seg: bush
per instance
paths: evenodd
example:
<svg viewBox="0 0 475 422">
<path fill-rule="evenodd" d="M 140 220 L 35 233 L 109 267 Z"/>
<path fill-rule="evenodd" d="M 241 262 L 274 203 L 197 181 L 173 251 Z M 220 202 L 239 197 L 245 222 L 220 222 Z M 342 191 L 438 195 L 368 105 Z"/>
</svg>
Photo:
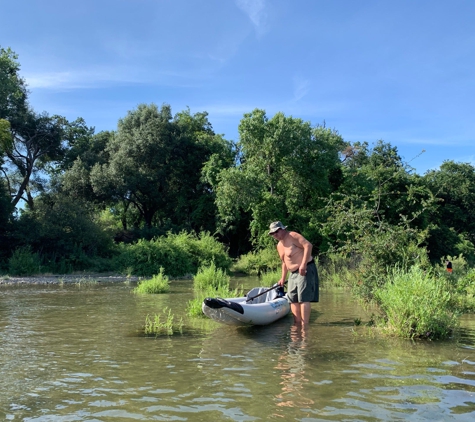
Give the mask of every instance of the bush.
<svg viewBox="0 0 475 422">
<path fill-rule="evenodd" d="M 169 292 L 170 288 L 169 279 L 164 273 L 163 268 L 160 268 L 160 272 L 151 279 L 147 280 L 140 281 L 137 286 L 133 291 L 135 293 L 156 294 L 165 293 Z"/>
<path fill-rule="evenodd" d="M 443 279 L 437 278 L 430 272 L 424 270 L 416 265 L 407 271 L 400 269 L 394 269 L 390 275 L 387 283 L 375 290 L 374 295 L 376 301 L 384 315 L 383 331 L 405 338 L 421 338 L 440 339 L 448 337 L 457 325 L 458 315 L 452 304 L 451 294 L 446 283 Z"/>
<path fill-rule="evenodd" d="M 450 274 L 445 271 L 445 269 L 441 270 L 441 272 L 446 280 L 446 284 L 453 294 L 452 295 L 452 304 L 460 313 L 475 313 L 475 269 L 471 269 L 467 271 L 462 272 L 459 270 Z"/>
<path fill-rule="evenodd" d="M 328 253 L 319 260 L 320 286 L 322 286 L 322 280 L 327 284 L 334 287 L 340 287 L 357 288 L 363 284 L 362 278 L 362 274 L 359 268 L 360 266 L 361 258 L 357 256 L 347 257 L 342 254 L 334 253 Z"/>
<path fill-rule="evenodd" d="M 172 277 L 177 277 L 195 274 L 201 265 L 209 265 L 213 262 L 225 271 L 229 268 L 231 261 L 226 252 L 223 245 L 207 233 L 202 234 L 198 237 L 192 234 L 182 232 L 178 234 L 170 233 L 166 236 L 162 236 L 151 240 L 140 240 L 133 244 L 119 244 L 120 253 L 115 259 L 116 268 L 123 272 L 127 271 L 139 276 L 150 276 L 158 273 L 160 268 L 164 268 L 165 273 Z"/>
<path fill-rule="evenodd" d="M 251 275 L 260 275 L 265 272 L 270 271 L 274 271 L 281 267 L 281 261 L 275 248 L 267 248 L 261 250 L 250 252 L 240 257 L 233 267 L 233 271 L 240 272 Z"/>
<path fill-rule="evenodd" d="M 14 251 L 12 257 L 8 260 L 9 274 L 15 276 L 29 276 L 40 273 L 41 267 L 41 263 L 40 258 L 38 254 L 32 252 L 30 247 L 20 247 Z"/>
</svg>

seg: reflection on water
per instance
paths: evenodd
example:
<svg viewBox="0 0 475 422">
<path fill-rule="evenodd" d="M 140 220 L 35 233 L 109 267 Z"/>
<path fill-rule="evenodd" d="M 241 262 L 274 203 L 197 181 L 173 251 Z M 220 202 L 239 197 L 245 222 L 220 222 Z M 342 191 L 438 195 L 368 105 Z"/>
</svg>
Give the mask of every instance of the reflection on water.
<svg viewBox="0 0 475 422">
<path fill-rule="evenodd" d="M 197 322 L 186 319 L 185 306 L 192 293 L 190 280 L 173 283 L 170 294 L 153 296 L 133 295 L 128 285 L 100 285 L 80 289 L 74 286 L 26 287 L 3 287 L 0 291 L 0 420 L 47 422 L 66 421 L 174 421 L 203 421 L 213 420 L 244 421 L 267 420 L 330 421 L 469 421 L 475 418 L 475 317 L 463 317 L 459 339 L 445 342 L 413 342 L 373 338 L 364 334 L 365 327 L 358 327 L 359 335 L 354 334 L 353 319 L 366 316 L 346 292 L 323 292 L 321 302 L 313 305 L 311 324 L 305 331 L 293 325 L 291 316 L 266 327 L 228 327 L 206 320 Z M 185 334 L 170 337 L 148 338 L 138 335 L 147 314 L 159 313 L 167 305 L 177 317 L 183 316 L 186 324 Z M 246 287 L 252 287 L 255 281 L 248 278 Z"/>
<path fill-rule="evenodd" d="M 276 395 L 277 400 L 276 407 L 290 407 L 294 408 L 305 407 L 314 405 L 314 400 L 306 395 L 305 386 L 310 381 L 306 377 L 306 367 L 305 356 L 308 348 L 307 339 L 307 328 L 300 325 L 292 325 L 289 330 L 290 336 L 290 340 L 286 348 L 280 357 L 276 368 L 281 371 L 281 380 L 282 392 Z M 283 417 L 286 415 L 280 415 L 277 411 L 274 415 Z"/>
</svg>

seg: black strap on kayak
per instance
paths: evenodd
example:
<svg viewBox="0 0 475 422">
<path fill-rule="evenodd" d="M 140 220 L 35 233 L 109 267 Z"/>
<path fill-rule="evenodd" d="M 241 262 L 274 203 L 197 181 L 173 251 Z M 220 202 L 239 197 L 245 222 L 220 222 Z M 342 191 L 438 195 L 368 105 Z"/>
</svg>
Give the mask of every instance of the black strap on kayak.
<svg viewBox="0 0 475 422">
<path fill-rule="evenodd" d="M 281 286 L 278 284 L 276 284 L 276 285 L 254 296 L 247 299 L 246 302 L 247 302 L 251 301 L 260 296 L 267 293 L 272 290 L 277 288 Z M 283 283 L 285 284 L 288 282 L 286 281 Z"/>
<path fill-rule="evenodd" d="M 216 297 L 218 298 L 209 298 L 209 297 L 204 299 L 204 302 L 207 307 L 214 309 L 220 309 L 224 307 L 231 309 L 241 314 L 244 314 L 244 310 L 240 304 L 234 302 L 228 301 L 222 298 Z"/>
</svg>

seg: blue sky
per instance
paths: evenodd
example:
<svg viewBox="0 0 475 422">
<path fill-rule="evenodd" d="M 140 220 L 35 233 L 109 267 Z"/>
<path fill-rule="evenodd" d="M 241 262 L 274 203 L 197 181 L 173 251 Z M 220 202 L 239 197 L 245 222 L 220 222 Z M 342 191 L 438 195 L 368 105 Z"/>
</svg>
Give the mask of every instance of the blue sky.
<svg viewBox="0 0 475 422">
<path fill-rule="evenodd" d="M 475 1 L 469 0 L 76 0 L 2 0 L 1 5 L 0 46 L 12 48 L 19 56 L 21 71 L 30 89 L 30 103 L 36 111 L 63 115 L 71 120 L 81 116 L 98 131 L 116 129 L 118 119 L 141 103 L 171 104 L 173 114 L 189 107 L 192 113 L 206 111 L 215 130 L 229 139 L 238 140 L 238 125 L 244 113 L 262 107 L 270 118 L 277 112 L 336 129 L 348 142 L 366 141 L 372 144 L 381 139 L 397 147 L 400 155 L 420 173 L 439 166 L 446 159 L 475 164 Z"/>
</svg>

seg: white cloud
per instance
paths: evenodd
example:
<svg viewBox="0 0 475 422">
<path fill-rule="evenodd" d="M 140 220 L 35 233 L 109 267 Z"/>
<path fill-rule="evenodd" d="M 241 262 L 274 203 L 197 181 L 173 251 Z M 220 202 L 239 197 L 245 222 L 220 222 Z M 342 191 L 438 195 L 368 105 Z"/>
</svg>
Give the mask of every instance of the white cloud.
<svg viewBox="0 0 475 422">
<path fill-rule="evenodd" d="M 265 11 L 266 1 L 264 0 L 235 0 L 237 5 L 249 18 L 254 26 L 258 36 L 263 35 L 267 30 L 267 15 Z"/>
<path fill-rule="evenodd" d="M 299 76 L 295 76 L 293 79 L 294 91 L 294 100 L 297 101 L 303 98 L 308 93 L 309 89 L 309 80 L 303 78 L 303 77 Z"/>
<path fill-rule="evenodd" d="M 135 67 L 123 66 L 119 67 L 115 66 L 111 67 L 105 66 L 106 67 L 77 70 L 59 71 L 61 72 L 50 71 L 30 73 L 24 75 L 29 89 L 51 89 L 57 91 L 93 88 L 121 84 L 144 84 L 187 87 L 195 86 L 198 80 L 206 76 L 206 71 L 198 71 L 192 72 L 188 70 L 182 71 L 164 71 L 156 72 L 142 69 Z"/>
</svg>

